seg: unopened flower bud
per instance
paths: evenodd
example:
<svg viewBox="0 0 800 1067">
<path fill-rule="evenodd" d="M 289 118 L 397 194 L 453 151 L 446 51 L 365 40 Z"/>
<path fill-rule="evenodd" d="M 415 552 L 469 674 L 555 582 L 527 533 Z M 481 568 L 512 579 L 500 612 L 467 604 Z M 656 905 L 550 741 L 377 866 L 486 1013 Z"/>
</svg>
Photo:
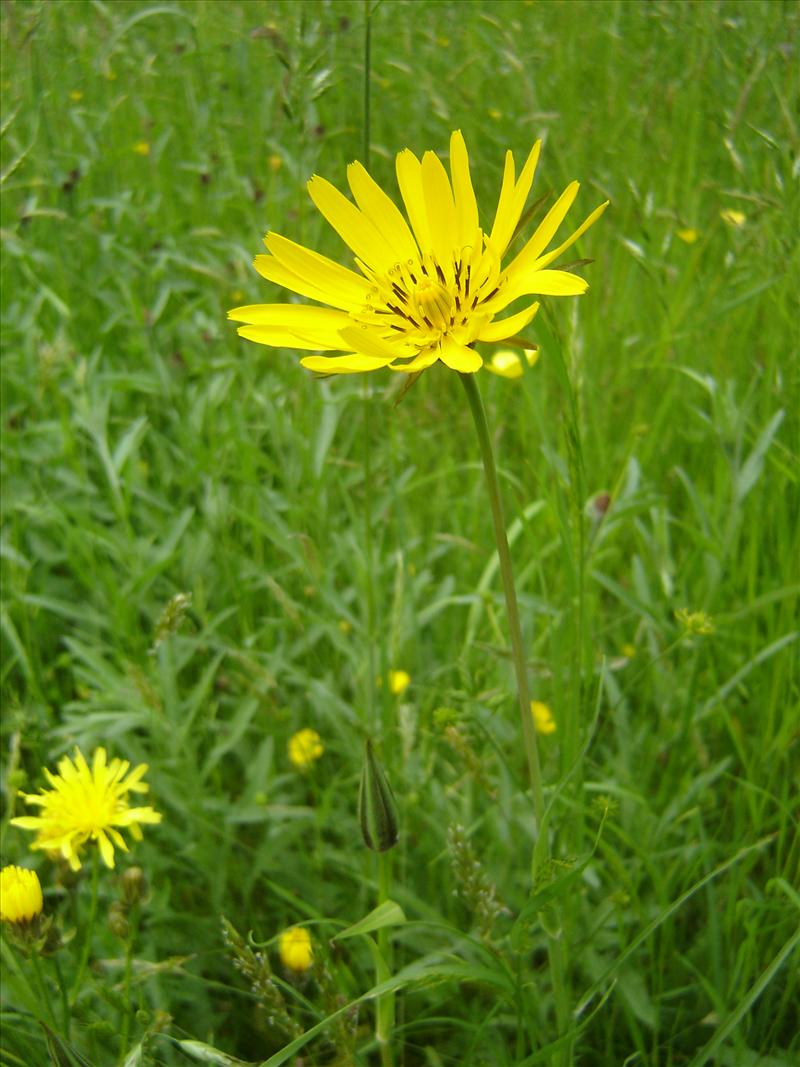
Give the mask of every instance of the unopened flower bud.
<svg viewBox="0 0 800 1067">
<path fill-rule="evenodd" d="M 108 914 L 108 926 L 114 935 L 124 941 L 127 939 L 130 931 L 130 925 L 127 916 L 127 910 L 124 904 L 120 901 L 113 901 L 109 907 Z"/>
<path fill-rule="evenodd" d="M 121 896 L 125 906 L 129 908 L 142 902 L 147 892 L 147 882 L 142 868 L 138 866 L 132 866 L 124 871 L 121 878 Z"/>
<path fill-rule="evenodd" d="M 398 842 L 398 818 L 396 802 L 381 765 L 374 753 L 372 742 L 367 739 L 360 786 L 358 807 L 359 821 L 364 841 L 368 848 L 381 852 L 389 850 Z"/>
</svg>

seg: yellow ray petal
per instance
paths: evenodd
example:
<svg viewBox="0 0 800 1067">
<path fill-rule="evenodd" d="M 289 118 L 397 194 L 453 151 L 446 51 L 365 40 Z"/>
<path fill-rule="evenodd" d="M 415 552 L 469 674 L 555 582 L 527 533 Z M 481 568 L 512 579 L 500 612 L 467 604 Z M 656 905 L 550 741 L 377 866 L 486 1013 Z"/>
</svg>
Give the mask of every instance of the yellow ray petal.
<svg viewBox="0 0 800 1067">
<path fill-rule="evenodd" d="M 451 369 L 464 373 L 474 373 L 484 364 L 480 355 L 474 350 L 458 343 L 452 338 L 447 336 L 442 339 L 438 357 Z"/>
<path fill-rule="evenodd" d="M 450 148 L 450 170 L 457 220 L 457 247 L 471 244 L 474 240 L 479 224 L 478 210 L 470 173 L 468 153 L 461 130 L 457 130 L 451 135 Z"/>
<path fill-rule="evenodd" d="M 438 348 L 435 346 L 423 350 L 413 359 L 407 363 L 397 363 L 390 365 L 389 369 L 393 371 L 407 373 L 415 373 L 426 369 L 433 365 L 438 360 L 439 356 Z"/>
<path fill-rule="evenodd" d="M 355 306 L 363 304 L 369 284 L 363 277 L 351 270 L 316 252 L 275 233 L 268 233 L 264 240 L 265 245 L 272 254 L 282 265 L 295 274 L 324 291 L 334 294 L 340 302 Z"/>
<path fill-rule="evenodd" d="M 352 321 L 346 313 L 332 309 L 315 307 L 303 304 L 255 304 L 234 308 L 228 312 L 228 317 L 234 321 L 242 322 L 254 325 L 263 325 L 276 326 L 287 329 L 305 328 L 314 329 L 327 329 L 333 332 L 350 325 Z"/>
<path fill-rule="evenodd" d="M 458 245 L 459 230 L 452 190 L 445 168 L 436 154 L 429 151 L 424 154 L 421 169 L 423 193 L 433 253 L 442 268 L 451 263 L 454 251 Z"/>
<path fill-rule="evenodd" d="M 253 265 L 256 270 L 263 278 L 292 292 L 334 306 L 349 307 L 353 305 L 340 303 L 335 299 L 332 291 L 324 291 L 291 271 L 271 255 L 259 254 L 253 259 Z"/>
<path fill-rule="evenodd" d="M 555 249 L 538 258 L 532 265 L 532 269 L 540 270 L 556 259 L 585 233 L 604 212 L 611 201 L 605 201 L 590 214 L 571 236 Z"/>
<path fill-rule="evenodd" d="M 312 200 L 321 213 L 358 257 L 377 270 L 386 270 L 394 261 L 391 251 L 373 225 L 360 210 L 327 180 L 315 175 L 308 183 L 308 190 Z"/>
<path fill-rule="evenodd" d="M 347 347 L 334 335 L 319 335 L 311 332 L 293 331 L 278 327 L 255 325 L 245 325 L 238 328 L 237 333 L 242 337 L 253 342 L 277 348 L 296 349 L 315 351 L 341 351 Z"/>
<path fill-rule="evenodd" d="M 390 343 L 379 336 L 376 331 L 367 328 L 350 326 L 340 330 L 340 336 L 347 346 L 353 348 L 356 352 L 369 357 L 382 359 L 389 362 L 397 358 L 413 354 L 414 349 L 409 349 L 409 345 L 403 342 Z"/>
<path fill-rule="evenodd" d="M 537 140 L 530 152 L 519 178 L 511 192 L 507 193 L 502 213 L 499 206 L 497 215 L 490 239 L 490 243 L 500 258 L 504 254 L 517 226 L 531 188 L 541 148 L 541 140 Z"/>
<path fill-rule="evenodd" d="M 508 268 L 508 276 L 510 280 L 519 272 L 524 272 L 530 269 L 547 246 L 564 219 L 576 196 L 580 186 L 578 181 L 570 183 L 547 214 L 535 232 Z"/>
<path fill-rule="evenodd" d="M 508 337 L 513 337 L 531 321 L 539 309 L 540 303 L 536 302 L 519 312 L 504 319 L 492 321 L 481 330 L 477 337 L 478 340 L 488 342 L 496 342 Z"/>
<path fill-rule="evenodd" d="M 409 149 L 405 149 L 396 157 L 396 170 L 398 183 L 407 214 L 422 253 L 432 251 L 432 246 L 422 185 L 421 164 Z"/>
<path fill-rule="evenodd" d="M 583 294 L 588 288 L 588 282 L 578 276 L 565 271 L 551 270 L 529 271 L 523 274 L 519 274 L 502 288 L 497 295 L 485 305 L 486 310 L 496 314 L 519 297 L 528 295 L 574 296 Z"/>
<path fill-rule="evenodd" d="M 348 374 L 381 369 L 387 365 L 387 360 L 374 358 L 356 353 L 350 353 L 345 355 L 332 357 L 316 356 L 305 357 L 300 361 L 302 366 L 317 373 L 328 374 Z"/>
<path fill-rule="evenodd" d="M 506 228 L 505 221 L 510 209 L 510 205 L 516 185 L 514 160 L 512 152 L 508 150 L 505 157 L 504 172 L 495 218 L 489 239 L 489 243 L 496 245 L 501 231 Z"/>
<path fill-rule="evenodd" d="M 358 206 L 384 239 L 394 260 L 418 260 L 419 252 L 416 242 L 402 214 L 388 195 L 379 187 L 360 163 L 354 162 L 347 167 L 348 181 Z"/>
</svg>

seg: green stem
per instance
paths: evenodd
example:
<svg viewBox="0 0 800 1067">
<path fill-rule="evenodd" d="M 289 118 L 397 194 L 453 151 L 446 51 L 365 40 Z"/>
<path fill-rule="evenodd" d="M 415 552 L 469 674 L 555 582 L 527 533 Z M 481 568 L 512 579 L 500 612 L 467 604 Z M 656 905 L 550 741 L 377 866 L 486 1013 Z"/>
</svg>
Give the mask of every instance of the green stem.
<svg viewBox="0 0 800 1067">
<path fill-rule="evenodd" d="M 363 100 L 364 104 L 363 125 L 363 165 L 368 171 L 370 163 L 371 139 L 370 83 L 371 71 L 371 0 L 364 0 L 364 87 Z"/>
<path fill-rule="evenodd" d="M 516 592 L 496 469 L 488 426 L 482 400 L 473 374 L 460 374 L 470 406 L 479 442 L 490 503 L 508 618 L 514 668 L 516 677 L 523 738 L 528 767 L 536 824 L 536 840 L 545 842 L 535 850 L 544 859 L 548 858 L 547 834 L 544 826 L 545 806 L 535 729 L 531 712 L 526 663 L 523 647 Z"/>
<path fill-rule="evenodd" d="M 79 995 L 83 978 L 88 962 L 92 941 L 92 935 L 97 913 L 99 872 L 99 855 L 96 848 L 93 852 L 93 858 L 90 907 L 88 919 L 85 928 L 81 956 L 72 989 L 71 1004 L 75 1004 Z"/>
<path fill-rule="evenodd" d="M 64 1035 L 69 1042 L 71 1035 L 71 1014 L 69 1003 L 68 993 L 61 965 L 57 955 L 53 955 L 53 960 L 60 997 L 63 1017 Z"/>
<path fill-rule="evenodd" d="M 550 859 L 549 837 L 545 823 L 546 813 L 535 729 L 531 712 L 526 663 L 523 646 L 516 592 L 494 456 L 484 407 L 474 374 L 460 374 L 468 399 L 479 442 L 491 510 L 507 611 L 523 736 L 531 788 L 536 826 L 532 865 L 532 880 L 534 884 L 539 871 Z M 570 1010 L 565 982 L 566 950 L 558 912 L 555 907 L 555 920 L 546 927 L 548 954 L 559 1035 L 567 1034 L 570 1024 Z M 564 1067 L 572 1062 L 572 1049 L 570 1041 L 560 1053 L 558 1062 Z"/>
<path fill-rule="evenodd" d="M 134 944 L 138 930 L 139 905 L 135 903 L 129 913 L 129 929 L 126 943 L 123 991 L 124 1006 L 120 1031 L 120 1064 L 124 1064 L 128 1048 L 132 1015 L 131 993 L 132 965 Z"/>
<path fill-rule="evenodd" d="M 393 1067 L 393 1057 L 391 1044 L 395 1010 L 395 992 L 387 992 L 378 998 L 376 1009 L 376 1035 L 381 1057 L 381 1067 Z M 378 853 L 379 879 L 378 906 L 390 899 L 392 874 L 391 863 L 391 851 Z M 383 927 L 378 932 L 378 951 L 384 965 L 382 969 L 384 973 L 376 976 L 378 981 L 382 981 L 391 976 L 393 968 L 392 949 L 388 927 Z"/>
<path fill-rule="evenodd" d="M 376 684 L 375 615 L 373 532 L 371 490 L 371 409 L 369 375 L 365 375 L 363 385 L 364 483 L 364 520 L 366 621 L 367 635 L 367 656 L 366 705 L 371 729 L 378 733 L 375 713 L 374 689 Z M 364 84 L 363 144 L 364 166 L 369 169 L 371 135 L 370 130 L 371 29 L 371 0 L 364 0 Z"/>
<path fill-rule="evenodd" d="M 38 951 L 33 950 L 30 955 L 32 967 L 40 997 L 47 1008 L 48 1013 L 54 1027 L 58 1027 L 56 1015 L 51 1000 L 48 988 L 44 980 L 40 965 L 40 959 Z"/>
</svg>

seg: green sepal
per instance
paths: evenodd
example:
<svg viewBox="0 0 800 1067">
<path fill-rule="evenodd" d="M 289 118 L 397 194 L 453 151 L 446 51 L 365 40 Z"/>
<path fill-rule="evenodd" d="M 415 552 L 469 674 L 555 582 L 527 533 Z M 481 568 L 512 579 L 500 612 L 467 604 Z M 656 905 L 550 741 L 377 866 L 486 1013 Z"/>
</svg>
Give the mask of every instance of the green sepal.
<svg viewBox="0 0 800 1067">
<path fill-rule="evenodd" d="M 383 852 L 392 848 L 398 841 L 398 816 L 396 803 L 382 767 L 374 752 L 371 740 L 367 738 L 359 794 L 358 809 L 359 821 L 364 841 L 367 847 L 374 851 Z"/>
</svg>

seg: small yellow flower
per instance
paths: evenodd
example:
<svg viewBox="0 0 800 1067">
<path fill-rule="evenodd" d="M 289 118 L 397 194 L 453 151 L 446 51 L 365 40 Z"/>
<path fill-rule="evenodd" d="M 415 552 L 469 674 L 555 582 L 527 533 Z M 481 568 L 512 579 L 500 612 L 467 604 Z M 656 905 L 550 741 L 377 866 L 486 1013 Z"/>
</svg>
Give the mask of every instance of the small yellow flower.
<svg viewBox="0 0 800 1067">
<path fill-rule="evenodd" d="M 393 695 L 398 696 L 402 695 L 411 683 L 411 677 L 405 670 L 390 670 L 388 673 L 388 681 L 390 690 Z"/>
<path fill-rule="evenodd" d="M 531 703 L 531 712 L 534 720 L 534 724 L 537 732 L 541 734 L 546 735 L 556 732 L 557 727 L 552 713 L 549 707 L 542 702 L 533 700 Z"/>
<path fill-rule="evenodd" d="M 698 230 L 691 228 L 687 228 L 676 231 L 676 236 L 682 241 L 690 245 L 696 243 L 700 236 Z"/>
<path fill-rule="evenodd" d="M 242 337 L 262 345 L 308 352 L 300 361 L 305 368 L 326 375 L 376 371 L 386 368 L 414 375 L 440 362 L 459 373 L 476 373 L 484 363 L 474 346 L 479 342 L 495 344 L 518 335 L 536 315 L 540 303 L 534 300 L 511 314 L 506 312 L 522 298 L 536 296 L 581 296 L 589 286 L 581 276 L 551 266 L 601 216 L 608 202 L 599 205 L 575 230 L 548 251 L 577 195 L 579 182 L 570 183 L 510 262 L 503 263 L 524 212 L 542 144 L 537 140 L 518 175 L 511 151 L 506 154 L 502 183 L 490 231 L 482 231 L 466 145 L 460 130 L 450 138 L 449 171 L 431 150 L 419 159 L 407 148 L 396 157 L 396 175 L 408 220 L 359 162 L 348 165 L 347 176 L 354 202 L 320 175 L 312 178 L 307 187 L 313 203 L 354 253 L 356 272 L 271 231 L 264 239 L 268 254 L 257 255 L 253 266 L 267 281 L 319 303 L 315 305 L 298 302 L 246 305 L 228 311 Z"/>
<path fill-rule="evenodd" d="M 485 368 L 496 375 L 509 379 L 518 379 L 522 377 L 523 369 L 518 353 L 509 349 L 502 349 L 495 352 L 485 364 Z M 539 359 L 539 349 L 525 349 L 524 355 L 529 367 L 534 366 Z"/>
<path fill-rule="evenodd" d="M 282 963 L 287 969 L 297 972 L 303 972 L 309 969 L 312 963 L 313 957 L 311 938 L 307 930 L 301 927 L 291 927 L 284 931 L 279 937 L 279 952 Z"/>
<path fill-rule="evenodd" d="M 621 652 L 623 656 L 629 659 L 633 658 L 636 654 L 636 646 L 631 643 L 627 643 L 622 646 Z"/>
<path fill-rule="evenodd" d="M 281 168 L 283 164 L 283 161 L 281 156 L 277 154 L 271 154 L 268 158 L 268 166 L 272 173 L 277 173 Z"/>
<path fill-rule="evenodd" d="M 687 635 L 695 635 L 706 636 L 714 633 L 715 628 L 711 617 L 702 611 L 693 612 L 686 608 L 682 608 L 675 611 L 675 617 L 678 622 L 684 629 Z"/>
<path fill-rule="evenodd" d="M 137 154 L 145 157 L 150 155 L 151 147 L 150 143 L 146 141 L 138 141 L 132 147 L 132 151 Z"/>
<path fill-rule="evenodd" d="M 46 768 L 44 773 L 53 788 L 34 795 L 20 793 L 26 802 L 42 809 L 41 816 L 25 816 L 12 819 L 10 824 L 38 834 L 30 847 L 56 853 L 65 859 L 74 872 L 81 868 L 80 851 L 87 842 L 96 842 L 106 867 L 114 868 L 114 846 L 128 852 L 128 847 L 119 829 L 128 828 L 136 841 L 143 839 L 140 824 L 158 824 L 162 816 L 151 807 L 129 808 L 128 793 L 146 793 L 150 787 L 141 780 L 149 767 L 143 763 L 131 771 L 129 761 L 115 758 L 108 764 L 106 749 L 99 747 L 94 751 L 91 769 L 78 747 L 72 760 L 66 755 L 58 762 L 58 774 L 53 774 Z"/>
<path fill-rule="evenodd" d="M 489 117 L 495 121 L 499 121 L 503 117 L 502 112 L 498 109 L 494 108 L 490 108 L 487 113 Z"/>
<path fill-rule="evenodd" d="M 746 223 L 746 215 L 742 212 L 735 209 L 725 209 L 720 212 L 720 218 L 726 223 L 736 228 L 740 228 Z"/>
<path fill-rule="evenodd" d="M 43 898 L 40 882 L 35 871 L 15 866 L 7 866 L 0 871 L 0 921 L 18 924 L 28 923 L 41 914 L 43 907 Z"/>
<path fill-rule="evenodd" d="M 350 634 L 352 630 L 352 625 L 349 620 L 342 618 L 337 623 L 339 629 L 342 634 L 346 636 Z"/>
<path fill-rule="evenodd" d="M 83 92 L 79 90 L 72 90 L 69 95 L 71 100 L 76 103 L 81 101 L 83 97 Z"/>
<path fill-rule="evenodd" d="M 314 729 L 304 728 L 293 735 L 288 742 L 288 750 L 289 758 L 296 768 L 304 770 L 311 766 L 316 760 L 320 758 L 324 751 L 320 736 Z"/>
</svg>

